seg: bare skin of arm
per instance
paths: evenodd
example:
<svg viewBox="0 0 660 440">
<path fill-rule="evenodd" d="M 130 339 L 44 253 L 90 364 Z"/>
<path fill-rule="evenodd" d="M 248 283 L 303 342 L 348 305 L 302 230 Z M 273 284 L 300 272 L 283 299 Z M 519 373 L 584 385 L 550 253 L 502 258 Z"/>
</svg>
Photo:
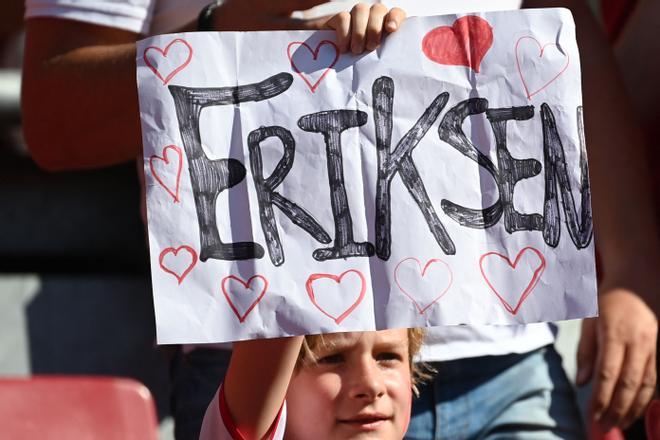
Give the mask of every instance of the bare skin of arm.
<svg viewBox="0 0 660 440">
<path fill-rule="evenodd" d="M 31 152 L 38 164 L 47 169 L 88 168 L 110 165 L 134 159 L 138 154 L 141 142 L 135 72 L 135 44 L 138 34 L 121 30 L 67 20 L 51 18 L 29 19 L 26 24 L 26 46 L 23 73 L 22 101 L 24 133 Z"/>
<path fill-rule="evenodd" d="M 32 18 L 27 21 L 22 97 L 23 125 L 28 147 L 38 164 L 48 170 L 95 168 L 119 163 L 135 159 L 141 151 L 140 123 L 135 73 L 136 65 L 135 41 L 140 38 L 139 34 L 118 29 L 58 18 Z M 322 27 L 327 18 L 312 20 L 295 20 L 290 17 L 292 11 L 312 7 L 326 0 L 290 0 L 274 2 L 267 0 L 229 0 L 215 11 L 214 17 L 224 18 L 215 20 L 217 30 L 314 29 Z M 181 30 L 192 30 L 195 26 L 189 25 Z M 250 13 L 245 15 L 246 7 Z"/>
<path fill-rule="evenodd" d="M 263 438 L 268 432 L 284 401 L 287 389 L 294 370 L 303 339 L 302 335 L 297 337 L 263 340 L 243 341 L 234 343 L 231 360 L 223 384 L 226 402 L 236 426 L 246 438 Z"/>
<path fill-rule="evenodd" d="M 643 137 L 621 82 L 611 50 L 600 28 L 583 0 L 525 0 L 524 7 L 568 7 L 575 17 L 582 64 L 585 125 L 592 186 L 595 234 L 599 253 L 602 258 L 604 277 L 599 288 L 600 318 L 585 320 L 578 353 L 578 383 L 582 384 L 593 378 L 594 384 L 591 402 L 591 413 L 605 431 L 616 425 L 625 427 L 642 414 L 654 391 L 656 380 L 655 358 L 658 328 L 657 324 L 660 248 L 651 195 L 651 184 Z"/>
</svg>

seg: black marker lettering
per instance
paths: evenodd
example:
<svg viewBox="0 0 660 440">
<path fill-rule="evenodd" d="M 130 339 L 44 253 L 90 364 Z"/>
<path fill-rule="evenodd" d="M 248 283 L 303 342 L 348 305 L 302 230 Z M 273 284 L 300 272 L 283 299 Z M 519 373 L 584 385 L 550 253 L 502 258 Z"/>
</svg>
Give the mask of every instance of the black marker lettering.
<svg viewBox="0 0 660 440">
<path fill-rule="evenodd" d="M 577 110 L 577 117 L 580 147 L 580 159 L 581 179 L 580 184 L 581 204 L 579 224 L 570 182 L 563 145 L 559 136 L 554 116 L 549 106 L 545 103 L 540 106 L 543 129 L 545 172 L 545 191 L 544 214 L 545 223 L 543 231 L 544 240 L 550 246 L 556 247 L 559 243 L 561 226 L 558 199 L 558 192 L 561 192 L 562 205 L 569 234 L 577 249 L 586 248 L 589 244 L 593 235 L 593 229 L 590 186 L 588 178 L 588 166 L 586 158 L 586 145 L 584 137 L 583 110 L 581 105 Z"/>
<path fill-rule="evenodd" d="M 256 102 L 272 98 L 286 91 L 294 80 L 291 74 L 279 73 L 259 83 L 239 86 L 216 88 L 193 88 L 178 86 L 168 86 L 174 100 L 181 134 L 189 166 L 189 170 L 199 225 L 201 246 L 200 260 L 205 261 L 209 258 L 225 260 L 234 260 L 262 258 L 265 252 L 259 244 L 251 242 L 223 243 L 219 236 L 215 213 L 216 197 L 223 191 L 237 184 L 244 179 L 246 171 L 242 163 L 234 159 L 222 159 L 212 160 L 207 157 L 202 148 L 199 124 L 201 110 L 206 107 L 221 105 L 234 105 L 245 102 Z"/>
<path fill-rule="evenodd" d="M 516 107 L 495 109 L 487 109 L 486 114 L 490 122 L 495 138 L 499 172 L 498 186 L 504 212 L 504 222 L 505 230 L 510 234 L 517 231 L 540 231 L 543 227 L 543 217 L 539 214 L 523 214 L 517 211 L 513 205 L 514 187 L 518 181 L 536 176 L 540 173 L 542 168 L 541 163 L 534 159 L 514 159 L 508 151 L 506 134 L 507 122 L 511 120 L 521 121 L 531 119 L 534 114 L 533 106 Z"/>
<path fill-rule="evenodd" d="M 275 191 L 289 172 L 293 164 L 295 153 L 295 142 L 291 134 L 287 129 L 278 126 L 262 127 L 251 132 L 248 136 L 248 143 L 251 168 L 259 205 L 261 223 L 271 260 L 276 267 L 284 263 L 285 259 L 272 207 L 273 203 L 295 224 L 303 229 L 321 243 L 331 243 L 331 238 L 309 213 L 294 203 Z M 267 178 L 263 178 L 263 162 L 261 152 L 260 143 L 270 137 L 276 137 L 281 141 L 283 148 L 283 155 L 271 175 Z"/>
<path fill-rule="evenodd" d="M 301 117 L 298 122 L 298 126 L 304 131 L 322 133 L 325 141 L 332 210 L 335 224 L 335 242 L 333 247 L 318 249 L 313 252 L 313 257 L 319 261 L 359 256 L 372 256 L 374 252 L 373 244 L 367 242 L 357 243 L 353 241 L 353 226 L 344 182 L 341 146 L 341 132 L 350 128 L 362 126 L 367 122 L 367 114 L 363 112 L 354 110 L 331 110 L 333 111 L 319 112 Z"/>
<path fill-rule="evenodd" d="M 391 197 L 390 190 L 393 177 L 399 173 L 404 184 L 420 209 L 431 232 L 438 244 L 446 254 L 455 254 L 455 247 L 439 218 L 429 198 L 421 178 L 412 158 L 412 152 L 438 117 L 449 97 L 448 93 L 439 94 L 415 124 L 399 142 L 393 151 L 391 151 L 392 119 L 394 91 L 394 83 L 390 77 L 381 77 L 375 81 L 372 88 L 377 147 L 378 168 L 376 204 L 376 250 L 378 257 L 384 260 L 389 259 L 391 251 Z"/>
<path fill-rule="evenodd" d="M 483 113 L 488 109 L 488 100 L 481 98 L 472 98 L 461 102 L 447 112 L 440 124 L 438 131 L 440 139 L 452 146 L 461 153 L 481 166 L 492 176 L 496 183 L 500 186 L 500 179 L 499 171 L 489 158 L 480 152 L 465 135 L 462 129 L 463 122 L 468 116 Z M 443 198 L 441 202 L 441 207 L 448 216 L 463 226 L 474 228 L 489 228 L 498 222 L 503 212 L 501 196 L 493 205 L 482 210 L 463 207 Z"/>
</svg>

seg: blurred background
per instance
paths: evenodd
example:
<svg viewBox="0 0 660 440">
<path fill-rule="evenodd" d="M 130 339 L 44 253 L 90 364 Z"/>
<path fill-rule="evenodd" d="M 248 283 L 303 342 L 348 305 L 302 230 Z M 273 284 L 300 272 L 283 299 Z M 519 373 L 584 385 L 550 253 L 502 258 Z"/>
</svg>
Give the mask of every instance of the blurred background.
<svg viewBox="0 0 660 440">
<path fill-rule="evenodd" d="M 28 156 L 21 137 L 19 102 L 23 0 L 3 0 L 0 17 L 0 378 L 39 374 L 75 374 L 116 376 L 133 378 L 147 386 L 155 399 L 162 439 L 173 438 L 168 398 L 169 390 L 168 362 L 172 348 L 156 348 L 155 329 L 144 232 L 139 215 L 139 191 L 136 168 L 133 164 L 88 172 L 47 173 L 38 169 Z M 605 29 L 616 52 L 626 86 L 649 140 L 660 138 L 660 88 L 657 83 L 660 73 L 660 0 L 590 0 L 592 8 Z M 561 322 L 558 346 L 570 378 L 575 376 L 575 354 L 580 322 Z M 642 430 L 635 428 L 627 434 L 630 439 L 643 438 Z M 650 150 L 649 158 L 655 170 L 658 158 L 655 150 Z M 580 390 L 582 401 L 586 400 L 587 390 Z"/>
<path fill-rule="evenodd" d="M 144 232 L 139 213 L 139 189 L 135 164 L 87 172 L 47 173 L 37 168 L 26 151 L 21 136 L 19 100 L 22 44 L 23 0 L 4 0 L 0 8 L 0 377 L 11 377 L 38 374 L 66 374 L 107 375 L 134 378 L 148 387 L 155 399 L 164 439 L 172 438 L 168 399 L 169 385 L 167 350 L 159 350 L 155 344 L 155 326 Z"/>
</svg>

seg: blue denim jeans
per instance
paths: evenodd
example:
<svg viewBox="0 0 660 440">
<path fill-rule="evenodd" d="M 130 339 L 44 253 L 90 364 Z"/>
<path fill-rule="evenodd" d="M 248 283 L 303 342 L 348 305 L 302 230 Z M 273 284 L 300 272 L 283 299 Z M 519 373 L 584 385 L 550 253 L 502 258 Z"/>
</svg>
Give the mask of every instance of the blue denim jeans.
<svg viewBox="0 0 660 440">
<path fill-rule="evenodd" d="M 551 345 L 525 354 L 515 354 L 462 359 L 431 364 L 437 371 L 434 380 L 422 386 L 419 397 L 414 400 L 410 426 L 405 438 L 409 440 L 529 439 L 534 440 L 557 439 L 586 439 L 573 387 L 562 368 L 561 358 Z"/>
</svg>

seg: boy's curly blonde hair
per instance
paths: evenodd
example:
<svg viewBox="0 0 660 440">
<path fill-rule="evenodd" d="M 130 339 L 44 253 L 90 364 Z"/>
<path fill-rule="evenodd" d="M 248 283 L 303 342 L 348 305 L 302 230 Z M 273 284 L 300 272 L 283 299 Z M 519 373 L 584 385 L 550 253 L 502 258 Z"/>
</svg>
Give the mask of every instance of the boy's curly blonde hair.
<svg viewBox="0 0 660 440">
<path fill-rule="evenodd" d="M 414 393 L 418 395 L 417 385 L 425 380 L 430 379 L 432 370 L 423 364 L 415 361 L 415 357 L 420 351 L 425 335 L 425 330 L 421 328 L 412 328 L 407 329 L 408 343 L 408 360 L 411 373 L 411 380 Z M 296 367 L 296 371 L 306 365 L 315 364 L 317 360 L 315 353 L 320 347 L 327 348 L 332 345 L 321 335 L 306 335 L 299 353 Z"/>
</svg>

